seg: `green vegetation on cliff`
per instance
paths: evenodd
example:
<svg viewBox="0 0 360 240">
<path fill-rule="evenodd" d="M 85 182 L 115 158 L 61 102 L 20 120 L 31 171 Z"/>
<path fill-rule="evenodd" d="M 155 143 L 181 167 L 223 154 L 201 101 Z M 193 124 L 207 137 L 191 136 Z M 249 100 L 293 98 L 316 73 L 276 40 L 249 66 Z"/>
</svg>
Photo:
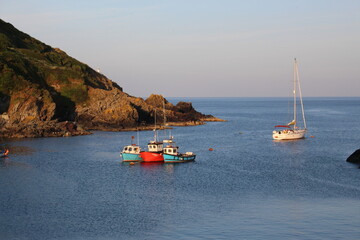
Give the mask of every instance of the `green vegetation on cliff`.
<svg viewBox="0 0 360 240">
<path fill-rule="evenodd" d="M 5 95 L 11 95 L 14 91 L 17 92 L 32 87 L 48 90 L 57 100 L 59 105 L 66 105 L 70 101 L 76 104 L 84 102 L 88 99 L 88 86 L 102 88 L 106 88 L 106 84 L 99 80 L 105 77 L 84 64 L 69 56 L 64 52 L 59 49 L 53 48 L 45 44 L 14 28 L 11 24 L 7 23 L 0 19 L 0 94 Z M 115 84 L 112 86 L 122 89 Z"/>
</svg>

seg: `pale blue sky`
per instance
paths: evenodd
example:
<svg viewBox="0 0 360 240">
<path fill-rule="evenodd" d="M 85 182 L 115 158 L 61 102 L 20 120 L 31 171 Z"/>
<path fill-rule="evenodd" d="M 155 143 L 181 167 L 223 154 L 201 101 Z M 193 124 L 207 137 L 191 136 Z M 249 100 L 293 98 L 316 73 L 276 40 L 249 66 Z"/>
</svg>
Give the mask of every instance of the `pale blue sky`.
<svg viewBox="0 0 360 240">
<path fill-rule="evenodd" d="M 59 47 L 73 57 L 97 69 L 121 86 L 130 95 L 146 97 L 153 93 L 162 94 L 166 97 L 270 97 L 289 97 L 292 78 L 292 66 L 294 56 L 298 59 L 303 92 L 303 96 L 360 96 L 360 1 L 356 0 L 237 0 L 116 0 L 89 1 L 19 0 L 11 1 L 0 0 L 0 18 L 36 38 L 54 47 Z"/>
</svg>

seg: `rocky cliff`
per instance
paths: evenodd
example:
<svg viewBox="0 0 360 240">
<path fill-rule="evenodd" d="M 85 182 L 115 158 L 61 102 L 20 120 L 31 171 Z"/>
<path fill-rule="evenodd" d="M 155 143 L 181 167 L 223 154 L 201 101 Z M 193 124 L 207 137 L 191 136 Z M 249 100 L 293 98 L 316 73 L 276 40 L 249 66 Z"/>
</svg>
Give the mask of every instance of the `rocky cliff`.
<svg viewBox="0 0 360 240">
<path fill-rule="evenodd" d="M 64 51 L 49 46 L 14 28 L 11 24 L 5 22 L 0 19 L 0 137 L 26 137 L 63 136 L 89 134 L 88 130 L 110 130 L 115 131 L 141 129 L 145 129 L 152 125 L 156 114 L 158 119 L 164 119 L 164 110 L 168 122 L 186 125 L 193 124 L 202 124 L 204 120 L 218 120 L 214 117 L 204 115 L 196 111 L 190 103 L 181 102 L 176 105 L 170 103 L 160 95 L 152 95 L 146 100 L 126 94 L 120 86 L 103 75 L 95 71 L 85 64 L 67 55 Z"/>
</svg>

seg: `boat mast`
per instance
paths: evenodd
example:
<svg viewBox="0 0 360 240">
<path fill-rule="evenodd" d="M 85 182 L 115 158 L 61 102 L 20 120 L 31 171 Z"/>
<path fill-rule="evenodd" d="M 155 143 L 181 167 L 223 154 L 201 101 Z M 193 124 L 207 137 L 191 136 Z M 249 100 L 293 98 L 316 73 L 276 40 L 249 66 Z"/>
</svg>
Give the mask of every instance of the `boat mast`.
<svg viewBox="0 0 360 240">
<path fill-rule="evenodd" d="M 304 109 L 302 97 L 302 93 L 301 88 L 299 75 L 298 66 L 297 69 L 297 76 L 298 82 L 299 94 L 301 106 L 302 114 L 303 121 L 304 125 L 304 129 L 306 129 L 306 123 Z"/>
<path fill-rule="evenodd" d="M 139 147 L 139 130 L 137 128 L 137 144 Z"/>
<path fill-rule="evenodd" d="M 154 121 L 155 119 L 154 128 L 154 141 L 157 142 L 157 138 L 156 123 L 156 119 L 157 121 L 156 114 L 156 109 L 155 107 L 155 112 Z"/>
<path fill-rule="evenodd" d="M 294 74 L 293 78 L 294 84 L 293 82 L 294 86 L 293 90 L 294 106 L 294 119 L 293 117 L 294 125 L 294 130 L 296 127 L 296 76 L 297 66 L 296 57 L 294 60 L 294 71 L 293 75 Z"/>
<path fill-rule="evenodd" d="M 166 138 L 166 116 L 165 101 L 165 97 L 163 100 L 163 109 L 164 123 L 163 122 L 164 128 L 164 138 Z"/>
</svg>

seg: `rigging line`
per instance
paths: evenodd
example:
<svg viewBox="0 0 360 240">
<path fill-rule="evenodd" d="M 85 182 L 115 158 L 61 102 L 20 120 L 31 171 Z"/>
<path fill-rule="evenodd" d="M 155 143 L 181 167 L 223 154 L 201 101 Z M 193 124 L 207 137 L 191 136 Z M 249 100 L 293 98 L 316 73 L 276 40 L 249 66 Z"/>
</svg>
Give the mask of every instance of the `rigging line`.
<svg viewBox="0 0 360 240">
<path fill-rule="evenodd" d="M 137 128 L 137 144 L 139 147 L 139 130 Z"/>
<path fill-rule="evenodd" d="M 294 62 L 294 66 L 293 81 L 294 81 L 293 84 L 293 99 L 294 103 L 293 101 L 294 106 L 293 111 L 294 109 L 294 120 L 295 124 L 293 126 L 295 130 L 296 126 L 297 116 L 296 111 L 297 113 L 296 106 L 297 102 L 296 101 L 296 74 L 297 62 L 295 57 Z"/>
<path fill-rule="evenodd" d="M 163 100 L 163 108 L 164 122 L 164 139 L 166 139 L 166 119 L 167 121 L 166 116 L 165 101 L 165 97 Z"/>
<path fill-rule="evenodd" d="M 156 126 L 157 128 L 156 123 L 157 119 L 156 112 L 156 108 L 154 109 L 155 113 L 154 120 L 155 121 L 154 126 L 155 127 L 154 130 L 154 141 L 157 142 L 157 135 Z"/>
<path fill-rule="evenodd" d="M 293 109 L 292 102 L 293 104 L 292 94 L 293 96 L 293 90 L 289 91 L 287 91 L 288 95 L 287 97 L 288 101 L 288 108 L 287 119 L 290 119 L 287 121 L 291 122 L 293 119 L 293 113 L 291 112 Z M 288 89 L 292 89 L 293 81 L 294 80 L 289 80 L 288 83 Z"/>
</svg>

